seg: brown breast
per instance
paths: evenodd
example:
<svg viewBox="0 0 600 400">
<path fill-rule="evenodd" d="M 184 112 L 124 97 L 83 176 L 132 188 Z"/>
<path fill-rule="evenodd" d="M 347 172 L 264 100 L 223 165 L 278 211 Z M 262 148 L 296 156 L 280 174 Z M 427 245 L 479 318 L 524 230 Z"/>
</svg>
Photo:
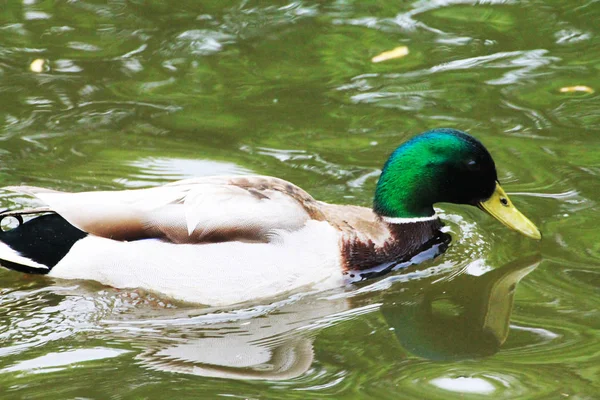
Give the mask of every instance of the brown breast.
<svg viewBox="0 0 600 400">
<path fill-rule="evenodd" d="M 440 229 L 443 225 L 439 219 L 415 223 L 399 224 L 389 224 L 385 222 L 369 208 L 354 206 L 332 205 L 324 203 L 319 203 L 321 209 L 328 221 L 342 232 L 340 246 L 342 254 L 343 265 L 346 271 L 353 270 L 363 270 L 375 267 L 385 263 L 406 261 L 423 250 L 427 243 L 437 236 Z"/>
</svg>

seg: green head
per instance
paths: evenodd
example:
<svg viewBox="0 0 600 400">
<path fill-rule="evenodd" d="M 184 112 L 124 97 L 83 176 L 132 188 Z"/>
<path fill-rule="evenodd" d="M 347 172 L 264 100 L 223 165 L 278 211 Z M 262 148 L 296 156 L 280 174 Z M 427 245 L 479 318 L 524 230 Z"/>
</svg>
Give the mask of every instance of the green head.
<svg viewBox="0 0 600 400">
<path fill-rule="evenodd" d="M 479 141 L 464 132 L 452 129 L 435 129 L 416 136 L 396 149 L 389 158 L 384 167 L 377 186 L 374 205 L 374 211 L 383 216 L 402 218 L 426 217 L 434 214 L 433 204 L 440 202 L 467 204 L 475 204 L 490 197 L 494 191 L 497 179 L 495 164 L 489 153 Z"/>
<path fill-rule="evenodd" d="M 539 238 L 540 234 L 536 227 L 519 212 L 514 207 L 498 183 L 495 164 L 489 152 L 477 139 L 456 129 L 439 128 L 424 133 L 413 138 L 396 149 L 385 164 L 377 185 L 373 209 L 380 216 L 394 218 L 410 218 L 429 217 L 435 214 L 433 204 L 441 202 L 474 205 L 484 209 L 510 227 L 532 237 Z"/>
</svg>

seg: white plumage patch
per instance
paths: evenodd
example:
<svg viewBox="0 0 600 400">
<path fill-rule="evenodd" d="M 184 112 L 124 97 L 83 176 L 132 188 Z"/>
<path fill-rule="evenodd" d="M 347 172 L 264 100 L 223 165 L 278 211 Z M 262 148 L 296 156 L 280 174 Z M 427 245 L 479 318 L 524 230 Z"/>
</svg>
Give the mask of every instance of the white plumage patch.
<svg viewBox="0 0 600 400">
<path fill-rule="evenodd" d="M 36 262 L 28 258 L 23 256 L 18 252 L 13 249 L 4 243 L 0 242 L 0 260 L 3 260 L 25 266 L 38 269 L 47 270 L 50 268 L 42 264 Z"/>
<path fill-rule="evenodd" d="M 339 251 L 339 232 L 325 221 L 308 221 L 304 227 L 294 232 L 279 231 L 279 240 L 274 243 L 229 242 L 205 244 L 175 244 L 153 239 L 123 242 L 92 236 L 87 237 L 75 243 L 70 252 L 50 271 L 49 276 L 70 279 L 89 279 L 118 288 L 141 288 L 163 294 L 178 300 L 216 306 L 225 306 L 260 299 L 276 297 L 303 288 L 314 290 L 323 290 L 341 286 L 344 282 Z"/>
<path fill-rule="evenodd" d="M 218 306 L 229 305 L 279 296 L 298 290 L 322 290 L 337 287 L 344 283 L 340 247 L 340 230 L 324 221 L 312 220 L 305 203 L 316 204 L 311 196 L 290 183 L 276 178 L 256 176 L 252 177 L 208 177 L 176 182 L 162 187 L 112 192 L 61 193 L 33 187 L 13 188 L 37 197 L 74 226 L 90 234 L 74 243 L 67 254 L 48 272 L 49 276 L 68 279 L 89 279 L 118 288 L 141 288 L 166 295 L 182 301 Z M 4 246 L 0 251 L 6 253 L 6 260 L 36 268 L 49 269 Z"/>
</svg>

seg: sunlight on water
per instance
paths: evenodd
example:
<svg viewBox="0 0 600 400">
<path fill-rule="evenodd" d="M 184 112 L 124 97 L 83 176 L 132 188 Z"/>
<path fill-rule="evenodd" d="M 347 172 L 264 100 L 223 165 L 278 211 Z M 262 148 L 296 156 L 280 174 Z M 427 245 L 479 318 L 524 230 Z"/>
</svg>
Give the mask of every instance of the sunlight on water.
<svg viewBox="0 0 600 400">
<path fill-rule="evenodd" d="M 202 160 L 167 158 L 146 158 L 129 163 L 130 166 L 139 169 L 141 173 L 133 177 L 127 179 L 121 178 L 115 179 L 115 183 L 130 187 L 146 187 L 172 181 L 197 177 L 215 175 L 241 175 L 250 173 L 251 172 L 233 163 L 210 161 L 212 160 Z"/>
<path fill-rule="evenodd" d="M 124 350 L 102 348 L 95 348 L 91 349 L 84 349 L 67 351 L 60 353 L 49 353 L 37 358 L 18 362 L 14 365 L 4 369 L 3 372 L 19 372 L 42 373 L 50 373 L 58 371 L 69 365 L 88 361 L 99 360 L 116 357 L 128 352 Z"/>
<path fill-rule="evenodd" d="M 474 393 L 486 395 L 492 394 L 495 390 L 495 386 L 486 380 L 481 378 L 475 378 L 461 377 L 459 378 L 437 378 L 432 380 L 431 384 L 445 390 L 462 393 Z"/>
</svg>

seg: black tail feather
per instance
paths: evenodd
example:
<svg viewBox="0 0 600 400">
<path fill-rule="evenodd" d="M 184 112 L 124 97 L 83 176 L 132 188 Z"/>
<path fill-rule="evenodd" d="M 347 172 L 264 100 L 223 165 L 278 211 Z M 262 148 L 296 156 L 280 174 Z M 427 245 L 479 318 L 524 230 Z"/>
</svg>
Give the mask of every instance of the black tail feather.
<svg viewBox="0 0 600 400">
<path fill-rule="evenodd" d="M 22 256 L 45 266 L 49 269 L 36 268 L 6 260 L 0 259 L 1 264 L 7 268 L 27 273 L 44 274 L 49 272 L 70 250 L 77 241 L 87 236 L 87 234 L 67 222 L 64 218 L 57 214 L 46 214 L 32 219 L 13 229 L 0 233 L 0 241 L 7 245 Z"/>
</svg>

